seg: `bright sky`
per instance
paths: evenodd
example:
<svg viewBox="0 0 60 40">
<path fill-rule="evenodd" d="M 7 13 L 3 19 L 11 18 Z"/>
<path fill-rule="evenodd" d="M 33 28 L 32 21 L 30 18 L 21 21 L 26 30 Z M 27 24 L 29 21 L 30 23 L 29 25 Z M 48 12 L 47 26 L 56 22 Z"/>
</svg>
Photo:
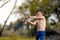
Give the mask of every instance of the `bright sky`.
<svg viewBox="0 0 60 40">
<path fill-rule="evenodd" d="M 13 7 L 15 0 L 11 0 L 10 2 L 5 5 L 1 8 L 0 9 L 0 24 L 2 24 L 3 25 L 6 19 L 10 13 L 12 9 L 14 6 Z M 12 14 L 9 19 L 7 23 L 8 26 L 10 23 L 10 22 L 14 22 L 15 21 L 19 18 L 21 18 L 19 14 Z M 17 5 L 18 6 L 22 4 L 22 3 L 26 1 L 23 0 L 18 0 Z M 0 1 L 0 6 L 5 2 Z"/>
<path fill-rule="evenodd" d="M 53 20 L 55 20 L 53 21 L 58 22 L 58 19 L 56 14 L 51 14 L 51 15 L 48 19 L 49 24 L 50 23 L 53 23 L 52 19 Z"/>
</svg>

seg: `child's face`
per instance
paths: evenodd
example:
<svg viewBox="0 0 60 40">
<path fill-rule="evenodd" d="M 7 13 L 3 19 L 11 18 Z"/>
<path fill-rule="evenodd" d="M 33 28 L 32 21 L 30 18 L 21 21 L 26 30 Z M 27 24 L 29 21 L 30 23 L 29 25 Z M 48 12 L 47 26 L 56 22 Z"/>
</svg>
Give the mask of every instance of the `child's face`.
<svg viewBox="0 0 60 40">
<path fill-rule="evenodd" d="M 37 16 L 42 16 L 42 13 L 41 12 L 37 12 L 36 15 Z"/>
</svg>

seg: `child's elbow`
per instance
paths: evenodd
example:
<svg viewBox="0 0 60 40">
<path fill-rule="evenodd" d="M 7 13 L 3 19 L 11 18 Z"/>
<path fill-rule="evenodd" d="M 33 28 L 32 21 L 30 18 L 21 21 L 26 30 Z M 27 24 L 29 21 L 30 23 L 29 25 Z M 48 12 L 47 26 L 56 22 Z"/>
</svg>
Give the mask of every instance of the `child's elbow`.
<svg viewBox="0 0 60 40">
<path fill-rule="evenodd" d="M 34 26 L 37 24 L 32 24 Z"/>
</svg>

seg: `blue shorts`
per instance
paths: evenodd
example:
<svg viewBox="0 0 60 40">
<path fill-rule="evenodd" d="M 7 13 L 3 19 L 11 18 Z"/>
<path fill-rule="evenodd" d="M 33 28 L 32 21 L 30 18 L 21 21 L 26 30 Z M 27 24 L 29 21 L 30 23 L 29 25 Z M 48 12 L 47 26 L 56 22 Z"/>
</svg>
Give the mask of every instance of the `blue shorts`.
<svg viewBox="0 0 60 40">
<path fill-rule="evenodd" d="M 36 40 L 45 40 L 45 31 L 38 31 L 36 34 Z"/>
<path fill-rule="evenodd" d="M 25 22 L 21 21 L 14 27 L 14 31 L 15 31 L 20 28 L 23 24 Z"/>
</svg>

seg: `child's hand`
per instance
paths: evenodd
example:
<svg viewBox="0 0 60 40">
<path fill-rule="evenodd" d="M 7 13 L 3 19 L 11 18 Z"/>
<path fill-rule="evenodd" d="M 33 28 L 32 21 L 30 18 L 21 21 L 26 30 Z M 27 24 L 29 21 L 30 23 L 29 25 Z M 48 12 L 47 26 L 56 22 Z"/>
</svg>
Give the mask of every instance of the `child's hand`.
<svg viewBox="0 0 60 40">
<path fill-rule="evenodd" d="M 23 21 L 27 20 L 32 16 L 31 15 L 27 16 L 27 17 L 23 19 Z"/>
<path fill-rule="evenodd" d="M 25 22 L 28 22 L 30 20 L 25 20 Z"/>
</svg>

